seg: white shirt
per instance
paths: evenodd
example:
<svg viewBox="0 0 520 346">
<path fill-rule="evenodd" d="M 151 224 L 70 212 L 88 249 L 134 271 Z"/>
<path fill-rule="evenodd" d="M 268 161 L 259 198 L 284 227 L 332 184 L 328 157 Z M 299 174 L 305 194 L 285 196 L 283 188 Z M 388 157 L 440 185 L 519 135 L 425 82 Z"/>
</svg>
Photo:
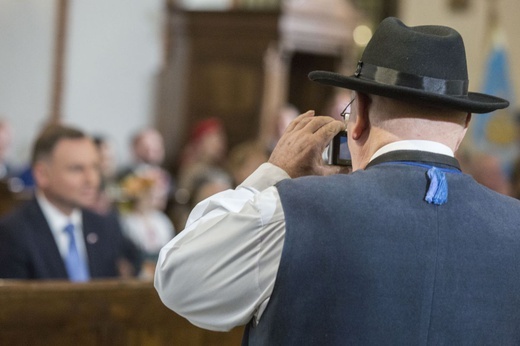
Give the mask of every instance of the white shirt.
<svg viewBox="0 0 520 346">
<path fill-rule="evenodd" d="M 211 330 L 226 331 L 236 326 L 246 324 L 254 317 L 258 324 L 272 293 L 281 256 L 285 235 L 285 219 L 278 191 L 274 185 L 281 180 L 291 178 L 282 169 L 266 162 L 261 166 L 236 189 L 224 191 L 201 202 L 191 212 L 185 230 L 161 249 L 155 275 L 155 286 L 164 304 L 197 326 Z M 386 145 L 376 152 L 371 159 L 390 151 L 401 150 L 416 150 L 433 152 L 453 156 L 451 149 L 443 144 L 427 141 L 401 141 Z"/>
<path fill-rule="evenodd" d="M 173 225 L 168 217 L 163 212 L 156 210 L 151 210 L 143 214 L 136 212 L 123 213 L 121 216 L 123 231 L 128 237 L 132 241 L 141 249 L 148 254 L 157 254 L 163 246 L 171 240 L 175 234 Z"/>
<path fill-rule="evenodd" d="M 74 232 L 76 244 L 80 254 L 86 261 L 87 255 L 82 228 L 82 215 L 80 209 L 74 209 L 70 216 L 64 214 L 57 208 L 49 202 L 41 192 L 36 192 L 36 198 L 41 209 L 54 237 L 58 249 L 63 259 L 67 256 L 69 248 L 69 236 L 64 230 L 66 226 L 71 222 L 74 226 Z"/>
</svg>

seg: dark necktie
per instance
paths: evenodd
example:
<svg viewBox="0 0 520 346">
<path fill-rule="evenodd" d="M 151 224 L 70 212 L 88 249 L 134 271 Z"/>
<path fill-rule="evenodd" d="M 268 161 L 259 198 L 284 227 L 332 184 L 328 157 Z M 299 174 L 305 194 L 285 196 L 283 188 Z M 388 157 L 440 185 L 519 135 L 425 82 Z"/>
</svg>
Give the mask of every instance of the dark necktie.
<svg viewBox="0 0 520 346">
<path fill-rule="evenodd" d="M 75 239 L 74 228 L 74 224 L 68 224 L 64 229 L 69 237 L 69 245 L 67 254 L 65 258 L 65 264 L 69 277 L 71 281 L 79 282 L 88 281 L 89 279 L 89 274 L 87 264 L 80 254 L 78 250 L 77 244 Z"/>
</svg>

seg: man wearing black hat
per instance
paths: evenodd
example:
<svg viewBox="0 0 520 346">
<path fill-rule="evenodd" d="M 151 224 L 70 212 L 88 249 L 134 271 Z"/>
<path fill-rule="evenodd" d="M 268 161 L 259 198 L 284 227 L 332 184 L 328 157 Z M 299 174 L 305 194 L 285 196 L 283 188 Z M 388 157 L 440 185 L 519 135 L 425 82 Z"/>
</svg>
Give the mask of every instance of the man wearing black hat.
<svg viewBox="0 0 520 346">
<path fill-rule="evenodd" d="M 454 154 L 465 135 L 472 113 L 483 113 L 509 106 L 508 102 L 497 97 L 469 92 L 465 52 L 461 36 L 451 28 L 436 26 L 408 27 L 395 18 L 387 18 L 381 24 L 366 48 L 353 76 L 320 71 L 311 72 L 310 78 L 320 83 L 352 90 L 352 102 L 346 126 L 353 174 L 337 174 L 339 167 L 322 165 L 321 153 L 335 135 L 345 129 L 343 122 L 327 117 L 315 117 L 312 111 L 302 114 L 288 128 L 268 161 L 235 190 L 224 192 L 200 203 L 191 214 L 186 230 L 162 249 L 156 273 L 155 286 L 166 305 L 198 326 L 215 330 L 227 330 L 247 322 L 244 344 L 258 345 L 519 345 L 520 339 L 520 202 L 489 190 L 461 172 Z"/>
</svg>

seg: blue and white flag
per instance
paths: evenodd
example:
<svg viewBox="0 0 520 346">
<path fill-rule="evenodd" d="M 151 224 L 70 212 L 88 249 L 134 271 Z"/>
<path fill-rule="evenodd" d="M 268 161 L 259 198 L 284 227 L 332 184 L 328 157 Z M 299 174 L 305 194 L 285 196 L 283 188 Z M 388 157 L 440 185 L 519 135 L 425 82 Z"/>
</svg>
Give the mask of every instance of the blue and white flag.
<svg viewBox="0 0 520 346">
<path fill-rule="evenodd" d="M 485 68 L 484 84 L 482 90 L 484 93 L 500 97 L 510 101 L 510 107 L 485 114 L 477 114 L 473 116 L 472 132 L 473 142 L 477 150 L 490 154 L 497 157 L 501 160 L 504 171 L 509 174 L 514 160 L 516 159 L 519 153 L 518 146 L 518 126 L 515 112 L 514 99 L 514 94 L 511 79 L 504 35 L 501 31 L 497 30 L 495 32 Z"/>
</svg>

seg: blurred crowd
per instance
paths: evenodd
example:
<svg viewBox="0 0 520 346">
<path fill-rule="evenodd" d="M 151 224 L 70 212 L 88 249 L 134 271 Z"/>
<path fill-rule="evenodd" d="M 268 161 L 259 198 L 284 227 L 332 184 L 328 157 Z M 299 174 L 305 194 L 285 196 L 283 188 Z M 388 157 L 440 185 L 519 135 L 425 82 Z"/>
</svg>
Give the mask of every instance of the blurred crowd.
<svg viewBox="0 0 520 346">
<path fill-rule="evenodd" d="M 87 205 L 79 203 L 79 207 L 88 209 L 105 218 L 117 219 L 122 233 L 135 247 L 139 253 L 139 264 L 130 271 L 121 270 L 118 276 L 129 276 L 128 272 L 139 271 L 130 275 L 148 279 L 152 278 L 160 249 L 170 240 L 183 229 L 190 211 L 200 201 L 218 192 L 236 187 L 253 171 L 268 159 L 269 149 L 255 140 L 242 143 L 229 149 L 225 128 L 218 118 L 207 118 L 194 125 L 184 149 L 182 148 L 176 171 L 164 167 L 165 151 L 163 137 L 157 129 L 150 127 L 139 129 L 128 141 L 133 160 L 130 164 L 122 166 L 118 165 L 114 144 L 111 140 L 110 135 L 86 134 L 95 146 L 98 157 L 99 181 L 95 183 L 97 191 L 95 198 L 89 199 Z M 0 119 L 0 186 L 2 193 L 0 200 L 0 218 L 5 218 L 22 205 L 31 201 L 38 190 L 42 190 L 40 179 L 35 178 L 34 161 L 17 167 L 9 161 L 9 152 L 16 150 L 12 146 L 14 132 L 7 119 Z M 68 129 L 68 125 L 51 125 L 44 128 L 35 140 L 36 143 L 49 128 L 57 127 L 59 132 Z M 55 193 L 62 199 L 66 199 L 75 192 L 62 189 Z M 46 221 L 52 230 L 52 221 Z"/>
<path fill-rule="evenodd" d="M 100 215 L 117 219 L 125 238 L 132 242 L 139 253 L 140 265 L 136 276 L 152 279 L 160 249 L 183 229 L 191 211 L 199 202 L 216 193 L 236 187 L 263 163 L 267 161 L 272 149 L 287 126 L 300 112 L 292 105 L 284 105 L 279 112 L 272 136 L 268 143 L 252 140 L 229 147 L 226 130 L 220 119 L 214 117 L 201 120 L 193 126 L 186 143 L 181 152 L 175 171 L 164 167 L 165 151 L 163 138 L 158 129 L 150 127 L 140 129 L 127 141 L 134 160 L 124 167 L 118 166 L 117 157 L 109 135 L 89 134 L 98 152 L 100 177 L 96 197 L 89 202 L 88 209 Z M 462 149 L 457 154 L 465 173 L 472 175 L 481 184 L 500 193 L 520 199 L 520 158 L 514 165 L 512 170 L 506 171 L 502 162 L 495 156 L 485 153 L 478 153 Z M 30 199 L 36 188 L 32 170 L 34 162 L 21 167 L 14 167 L 8 160 L 14 134 L 8 120 L 0 118 L 0 177 L 3 199 L 9 194 L 16 200 L 13 206 L 23 199 Z M 328 114 L 339 114 L 349 98 L 339 94 L 333 97 L 322 112 Z M 7 214 L 7 208 L 2 207 L 0 214 Z"/>
</svg>

